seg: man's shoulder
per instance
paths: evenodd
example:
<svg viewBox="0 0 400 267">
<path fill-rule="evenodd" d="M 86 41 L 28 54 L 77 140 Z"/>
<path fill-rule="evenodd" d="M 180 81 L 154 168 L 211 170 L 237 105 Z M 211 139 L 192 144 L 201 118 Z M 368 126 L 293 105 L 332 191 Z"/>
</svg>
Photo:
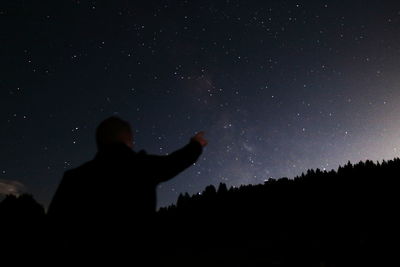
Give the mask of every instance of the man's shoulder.
<svg viewBox="0 0 400 267">
<path fill-rule="evenodd" d="M 144 156 L 148 155 L 146 151 L 142 149 L 143 150 L 140 150 L 137 152 L 136 153 L 137 156 Z"/>
</svg>

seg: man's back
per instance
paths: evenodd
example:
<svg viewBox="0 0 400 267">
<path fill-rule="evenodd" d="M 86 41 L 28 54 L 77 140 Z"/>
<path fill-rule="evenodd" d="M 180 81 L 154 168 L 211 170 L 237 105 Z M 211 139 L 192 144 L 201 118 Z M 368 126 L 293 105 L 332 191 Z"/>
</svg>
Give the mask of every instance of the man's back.
<svg viewBox="0 0 400 267">
<path fill-rule="evenodd" d="M 143 151 L 136 152 L 124 144 L 120 143 L 109 145 L 97 153 L 94 159 L 74 169 L 66 171 L 58 189 L 49 207 L 48 214 L 51 223 L 54 227 L 53 232 L 65 241 L 64 246 L 77 250 L 90 248 L 97 251 L 101 248 L 111 249 L 115 248 L 115 242 L 135 241 L 144 240 L 150 235 L 154 226 L 152 219 L 156 206 L 156 184 L 170 179 L 194 163 L 202 152 L 202 145 L 192 139 L 189 144 L 167 156 L 150 155 Z"/>
</svg>

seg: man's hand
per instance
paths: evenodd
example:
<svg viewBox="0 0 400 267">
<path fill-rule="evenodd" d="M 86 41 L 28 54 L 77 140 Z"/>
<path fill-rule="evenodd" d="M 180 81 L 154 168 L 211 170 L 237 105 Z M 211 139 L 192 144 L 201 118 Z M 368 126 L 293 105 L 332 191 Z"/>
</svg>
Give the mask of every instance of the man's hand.
<svg viewBox="0 0 400 267">
<path fill-rule="evenodd" d="M 205 147 L 208 143 L 208 141 L 202 136 L 204 136 L 204 132 L 202 131 L 199 132 L 195 134 L 197 135 L 195 135 L 190 139 L 198 142 L 203 146 L 201 147 Z"/>
</svg>

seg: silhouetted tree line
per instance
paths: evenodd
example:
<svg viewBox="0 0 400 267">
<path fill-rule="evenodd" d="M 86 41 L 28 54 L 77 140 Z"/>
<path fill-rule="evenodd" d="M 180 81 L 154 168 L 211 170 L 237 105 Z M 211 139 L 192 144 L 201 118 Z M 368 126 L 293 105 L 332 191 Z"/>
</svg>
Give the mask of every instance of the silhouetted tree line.
<svg viewBox="0 0 400 267">
<path fill-rule="evenodd" d="M 394 237 L 399 226 L 397 216 L 399 199 L 398 184 L 400 177 L 400 158 L 375 163 L 369 160 L 353 165 L 349 162 L 335 171 L 310 170 L 294 178 L 270 179 L 263 184 L 227 188 L 222 182 L 217 189 L 210 184 L 202 193 L 190 196 L 186 193 L 179 196 L 176 204 L 158 211 L 158 223 L 163 226 L 160 232 L 161 240 L 167 244 L 175 240 L 168 254 L 182 259 L 182 265 L 186 262 L 192 262 L 192 257 L 199 260 L 198 266 L 205 266 L 211 263 L 221 266 L 364 266 L 374 262 L 379 266 L 396 254 L 398 246 L 392 243 L 398 239 Z"/>
<path fill-rule="evenodd" d="M 0 204 L 0 229 L 1 233 L 0 238 L 0 257 L 1 265 L 8 266 L 17 265 L 26 262 L 33 263 L 43 257 L 44 249 L 44 241 L 46 234 L 45 229 L 46 231 L 45 211 L 42 205 L 36 202 L 32 195 L 24 194 L 20 196 L 7 195 Z"/>
<path fill-rule="evenodd" d="M 359 266 L 371 265 L 380 266 L 397 256 L 398 208 L 399 196 L 397 183 L 400 178 L 400 159 L 396 158 L 392 160 L 375 163 L 369 160 L 353 165 L 349 162 L 335 171 L 310 170 L 294 178 L 269 179 L 264 184 L 229 187 L 222 183 L 216 188 L 212 185 L 206 187 L 203 192 L 191 196 L 186 193 L 179 196 L 176 204 L 159 210 L 156 219 L 154 253 L 162 262 L 176 266 Z M 2 258 L 13 253 L 27 255 L 28 259 L 41 258 L 48 247 L 46 235 L 48 227 L 43 207 L 36 202 L 30 194 L 17 197 L 9 195 L 0 203 L 1 243 Z"/>
</svg>

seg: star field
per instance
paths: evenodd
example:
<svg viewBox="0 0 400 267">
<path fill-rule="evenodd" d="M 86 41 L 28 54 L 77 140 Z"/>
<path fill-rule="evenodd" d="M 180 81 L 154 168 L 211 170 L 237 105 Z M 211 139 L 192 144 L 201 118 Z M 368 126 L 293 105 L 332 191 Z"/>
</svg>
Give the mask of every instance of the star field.
<svg viewBox="0 0 400 267">
<path fill-rule="evenodd" d="M 231 186 L 262 182 L 270 177 L 295 177 L 310 168 L 333 169 L 349 161 L 390 159 L 397 156 L 400 148 L 400 98 L 398 74 L 400 70 L 400 3 L 394 1 L 250 1 L 153 1 L 139 5 L 132 1 L 43 1 L 39 3 L 7 1 L 0 5 L 0 15 L 3 33 L 1 37 L 0 122 L 0 184 L 18 186 L 33 194 L 37 200 L 47 206 L 65 170 L 76 167 L 94 157 L 96 150 L 94 133 L 98 122 L 115 113 L 131 123 L 135 133 L 135 151 L 143 149 L 153 154 L 167 154 L 185 145 L 196 131 L 205 130 L 209 144 L 197 163 L 171 181 L 160 185 L 158 191 L 159 207 L 173 203 L 181 192 L 197 193 L 209 184 L 225 183 Z"/>
</svg>

